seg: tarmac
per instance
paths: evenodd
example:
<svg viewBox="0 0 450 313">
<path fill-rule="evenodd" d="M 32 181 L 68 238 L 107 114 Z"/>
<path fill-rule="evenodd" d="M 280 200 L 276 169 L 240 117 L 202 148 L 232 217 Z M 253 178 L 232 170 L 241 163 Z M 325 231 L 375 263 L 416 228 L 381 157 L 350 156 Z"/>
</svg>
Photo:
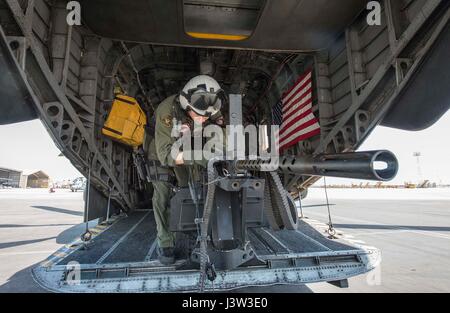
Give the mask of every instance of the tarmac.
<svg viewBox="0 0 450 313">
<path fill-rule="evenodd" d="M 326 283 L 322 283 L 299 286 L 277 286 L 253 288 L 242 288 L 239 292 L 367 292 L 371 293 L 386 292 L 450 292 L 450 201 L 450 188 L 436 189 L 381 189 L 328 189 L 329 207 L 333 224 L 338 232 L 354 242 L 374 246 L 381 250 L 383 259 L 380 267 L 369 274 L 349 279 L 349 288 L 341 289 Z M 63 245 L 71 242 L 83 232 L 83 205 L 82 192 L 73 193 L 69 190 L 59 190 L 51 194 L 45 189 L 0 189 L 0 292 L 45 292 L 32 280 L 31 269 Z M 301 202 L 305 218 L 325 223 L 329 222 L 325 193 L 323 188 L 310 188 L 308 198 Z"/>
</svg>

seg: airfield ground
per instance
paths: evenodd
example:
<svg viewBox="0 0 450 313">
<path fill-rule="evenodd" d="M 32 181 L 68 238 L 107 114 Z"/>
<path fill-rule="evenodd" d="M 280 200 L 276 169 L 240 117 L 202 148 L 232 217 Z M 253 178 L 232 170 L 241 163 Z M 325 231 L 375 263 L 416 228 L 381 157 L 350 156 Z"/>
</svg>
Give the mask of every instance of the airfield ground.
<svg viewBox="0 0 450 313">
<path fill-rule="evenodd" d="M 379 269 L 367 275 L 349 279 L 349 289 L 340 289 L 325 283 L 302 286 L 282 286 L 258 288 L 244 288 L 241 292 L 450 292 L 450 201 L 450 188 L 416 190 L 394 189 L 377 190 L 373 189 L 329 189 L 328 193 L 334 226 L 341 233 L 357 243 L 363 243 L 377 247 L 382 251 L 383 260 Z M 0 292 L 36 292 L 43 291 L 32 279 L 30 269 L 63 245 L 69 243 L 82 232 L 83 205 L 82 192 L 73 193 L 69 190 L 58 190 L 52 194 L 43 189 L 0 189 Z M 311 188 L 307 199 L 303 201 L 303 211 L 305 216 L 319 222 L 328 222 L 328 216 L 324 190 L 320 188 Z"/>
</svg>

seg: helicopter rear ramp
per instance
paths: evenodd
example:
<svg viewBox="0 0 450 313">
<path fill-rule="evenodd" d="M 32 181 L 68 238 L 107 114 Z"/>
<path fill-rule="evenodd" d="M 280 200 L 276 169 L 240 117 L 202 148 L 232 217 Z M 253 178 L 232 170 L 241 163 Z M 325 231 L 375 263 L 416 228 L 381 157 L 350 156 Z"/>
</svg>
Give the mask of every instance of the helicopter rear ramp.
<svg viewBox="0 0 450 313">
<path fill-rule="evenodd" d="M 178 260 L 173 266 L 163 266 L 157 259 L 155 238 L 156 234 L 152 211 L 140 211 L 127 216 L 116 217 L 111 225 L 103 224 L 91 230 L 94 234 L 93 239 L 85 247 L 81 241 L 77 241 L 58 250 L 33 270 L 34 279 L 45 289 L 56 292 L 192 292 L 198 290 L 200 275 L 198 268 L 188 260 L 187 255 L 183 255 L 183 246 L 190 238 L 182 236 L 178 239 Z M 329 239 L 326 231 L 327 225 L 303 218 L 297 231 L 273 231 L 267 228 L 252 228 L 249 232 L 249 239 L 257 257 L 262 263 L 248 262 L 235 270 L 227 271 L 218 271 L 216 281 L 207 281 L 205 291 L 222 291 L 251 286 L 284 285 L 296 285 L 308 283 L 323 282 L 339 283 L 344 287 L 348 278 L 366 273 L 374 269 L 381 261 L 380 251 L 373 247 L 356 245 L 348 242 L 337 234 L 335 239 Z"/>
</svg>

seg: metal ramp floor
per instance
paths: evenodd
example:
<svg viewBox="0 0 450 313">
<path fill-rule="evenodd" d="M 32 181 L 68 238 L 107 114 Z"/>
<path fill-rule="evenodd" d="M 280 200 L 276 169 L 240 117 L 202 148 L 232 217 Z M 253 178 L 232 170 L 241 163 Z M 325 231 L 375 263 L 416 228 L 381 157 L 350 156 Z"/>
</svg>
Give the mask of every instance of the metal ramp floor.
<svg viewBox="0 0 450 313">
<path fill-rule="evenodd" d="M 183 247 L 188 241 L 193 239 L 183 235 L 177 236 L 177 262 L 171 266 L 164 266 L 157 261 L 156 248 L 156 227 L 152 211 L 140 211 L 126 217 L 118 218 L 111 226 L 99 225 L 93 231 L 96 235 L 84 249 L 80 240 L 57 251 L 33 270 L 33 277 L 41 286 L 51 291 L 64 292 L 174 292 L 197 291 L 200 276 L 197 265 L 188 261 L 188 254 Z M 326 237 L 323 229 L 325 225 L 312 224 L 306 219 L 301 221 L 297 231 L 275 231 L 265 228 L 257 228 L 249 229 L 249 239 L 256 255 L 265 264 L 248 262 L 246 266 L 230 271 L 218 271 L 217 279 L 212 283 L 207 281 L 205 290 L 228 290 L 248 286 L 263 286 L 277 284 L 299 284 L 326 281 L 339 281 L 368 272 L 377 266 L 381 258 L 379 251 L 373 247 L 358 246 L 341 239 L 330 240 Z"/>
</svg>

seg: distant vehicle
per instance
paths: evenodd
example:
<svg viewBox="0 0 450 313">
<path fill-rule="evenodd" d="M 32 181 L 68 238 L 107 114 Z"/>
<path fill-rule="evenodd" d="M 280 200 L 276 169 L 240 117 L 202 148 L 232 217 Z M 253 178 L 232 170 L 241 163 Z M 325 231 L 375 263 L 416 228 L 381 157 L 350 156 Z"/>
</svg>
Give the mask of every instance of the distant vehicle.
<svg viewBox="0 0 450 313">
<path fill-rule="evenodd" d="M 11 188 L 13 187 L 11 183 L 12 179 L 0 178 L 0 188 Z"/>
<path fill-rule="evenodd" d="M 70 186 L 70 188 L 72 192 L 76 192 L 80 190 L 83 191 L 86 187 L 86 179 L 81 177 L 76 179 L 75 179 Z"/>
</svg>

